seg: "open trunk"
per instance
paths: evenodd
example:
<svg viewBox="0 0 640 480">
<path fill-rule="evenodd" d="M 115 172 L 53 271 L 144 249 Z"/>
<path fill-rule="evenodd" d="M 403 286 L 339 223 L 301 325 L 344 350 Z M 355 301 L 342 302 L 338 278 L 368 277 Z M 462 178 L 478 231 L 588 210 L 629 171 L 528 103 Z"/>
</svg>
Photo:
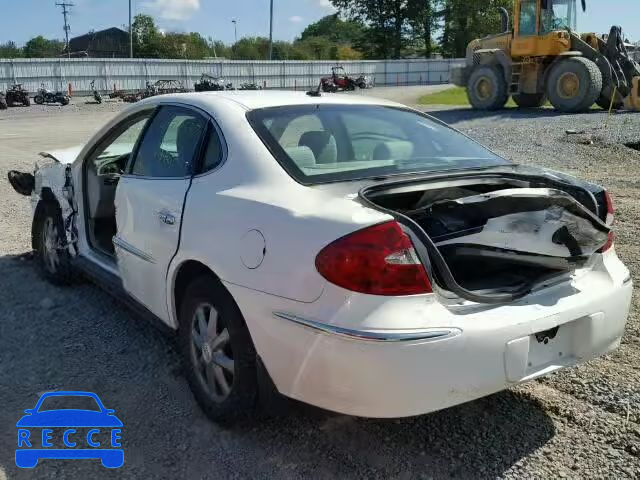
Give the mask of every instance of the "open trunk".
<svg viewBox="0 0 640 480">
<path fill-rule="evenodd" d="M 399 181 L 365 188 L 359 193 L 365 202 L 390 213 L 417 237 L 416 250 L 431 276 L 440 287 L 473 301 L 496 303 L 513 300 L 527 295 L 533 287 L 554 277 L 588 265 L 589 259 L 609 241 L 610 228 L 606 225 L 607 203 L 605 192 L 601 188 L 542 170 L 523 168 L 521 174 L 516 170 L 497 173 L 472 173 Z"/>
</svg>

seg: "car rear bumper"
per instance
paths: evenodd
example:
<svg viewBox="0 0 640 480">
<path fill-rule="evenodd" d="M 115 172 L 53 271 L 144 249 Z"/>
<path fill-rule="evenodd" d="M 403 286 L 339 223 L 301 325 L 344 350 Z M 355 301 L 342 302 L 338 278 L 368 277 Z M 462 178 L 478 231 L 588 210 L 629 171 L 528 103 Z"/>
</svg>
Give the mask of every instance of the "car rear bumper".
<svg viewBox="0 0 640 480">
<path fill-rule="evenodd" d="M 333 411 L 365 417 L 402 417 L 426 413 L 469 401 L 604 354 L 617 347 L 623 334 L 631 302 L 632 286 L 628 271 L 613 253 L 600 270 L 553 293 L 548 292 L 513 305 L 473 308 L 460 312 L 436 302 L 425 305 L 424 298 L 398 304 L 397 310 L 384 304 L 370 312 L 371 319 L 381 312 L 398 320 L 408 316 L 425 316 L 431 319 L 431 326 L 399 330 L 345 327 L 344 316 L 358 312 L 354 305 L 333 312 L 327 305 L 297 305 L 297 312 L 282 310 L 293 305 L 235 287 L 231 289 L 245 316 L 258 351 L 279 391 L 288 396 Z M 362 325 L 372 324 L 366 318 L 358 320 Z"/>
</svg>

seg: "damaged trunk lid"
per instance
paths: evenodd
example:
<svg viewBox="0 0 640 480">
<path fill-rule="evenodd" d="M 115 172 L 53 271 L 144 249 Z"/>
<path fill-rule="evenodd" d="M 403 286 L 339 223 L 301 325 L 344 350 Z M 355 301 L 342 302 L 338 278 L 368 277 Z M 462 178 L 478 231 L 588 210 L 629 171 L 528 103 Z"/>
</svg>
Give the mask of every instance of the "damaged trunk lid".
<svg viewBox="0 0 640 480">
<path fill-rule="evenodd" d="M 609 215 L 610 199 L 602 188 L 559 173 L 530 167 L 513 166 L 480 171 L 466 171 L 380 183 L 364 187 L 359 194 L 361 200 L 367 205 L 390 214 L 412 234 L 417 252 L 432 278 L 439 287 L 464 299 L 481 303 L 503 303 L 523 298 L 538 286 L 555 278 L 566 277 L 578 269 L 588 268 L 595 254 L 601 252 L 612 240 Z"/>
</svg>

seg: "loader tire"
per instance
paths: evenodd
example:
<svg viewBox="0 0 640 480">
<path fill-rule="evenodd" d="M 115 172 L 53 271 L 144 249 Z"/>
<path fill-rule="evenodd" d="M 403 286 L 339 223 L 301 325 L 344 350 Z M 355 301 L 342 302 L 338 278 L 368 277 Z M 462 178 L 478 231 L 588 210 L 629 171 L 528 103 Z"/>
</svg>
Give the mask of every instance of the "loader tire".
<svg viewBox="0 0 640 480">
<path fill-rule="evenodd" d="M 491 111 L 500 109 L 504 107 L 509 97 L 507 84 L 501 69 L 497 66 L 485 65 L 481 65 L 474 69 L 469 78 L 467 85 L 467 95 L 470 103 L 475 109 Z"/>
<path fill-rule="evenodd" d="M 522 94 L 514 94 L 512 97 L 514 101 L 519 108 L 536 108 L 540 107 L 544 104 L 546 100 L 546 96 L 544 93 L 530 94 L 520 93 Z"/>
<path fill-rule="evenodd" d="M 547 83 L 547 96 L 554 107 L 561 112 L 574 113 L 587 111 L 596 101 L 600 97 L 603 87 L 603 79 L 602 74 L 595 62 L 583 57 L 571 57 L 556 64 L 550 72 Z"/>
</svg>

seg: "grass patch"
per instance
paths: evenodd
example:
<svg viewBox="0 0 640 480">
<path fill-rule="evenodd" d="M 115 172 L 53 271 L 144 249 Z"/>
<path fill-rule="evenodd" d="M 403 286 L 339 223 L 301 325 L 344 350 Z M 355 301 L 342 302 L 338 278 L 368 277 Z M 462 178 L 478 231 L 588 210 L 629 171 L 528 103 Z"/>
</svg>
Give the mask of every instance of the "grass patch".
<svg viewBox="0 0 640 480">
<path fill-rule="evenodd" d="M 467 96 L 465 87 L 454 87 L 449 89 L 419 97 L 418 103 L 422 105 L 439 105 L 462 106 L 470 106 Z M 517 106 L 511 97 L 509 99 L 505 107 L 517 108 Z M 603 110 L 595 104 L 590 108 L 593 110 Z M 552 107 L 548 100 L 544 103 L 543 107 Z"/>
<path fill-rule="evenodd" d="M 449 89 L 434 93 L 422 96 L 419 100 L 419 104 L 426 105 L 440 105 L 463 106 L 470 106 L 467 96 L 466 89 L 463 87 L 454 87 Z M 510 97 L 506 107 L 516 107 L 516 105 Z"/>
</svg>

